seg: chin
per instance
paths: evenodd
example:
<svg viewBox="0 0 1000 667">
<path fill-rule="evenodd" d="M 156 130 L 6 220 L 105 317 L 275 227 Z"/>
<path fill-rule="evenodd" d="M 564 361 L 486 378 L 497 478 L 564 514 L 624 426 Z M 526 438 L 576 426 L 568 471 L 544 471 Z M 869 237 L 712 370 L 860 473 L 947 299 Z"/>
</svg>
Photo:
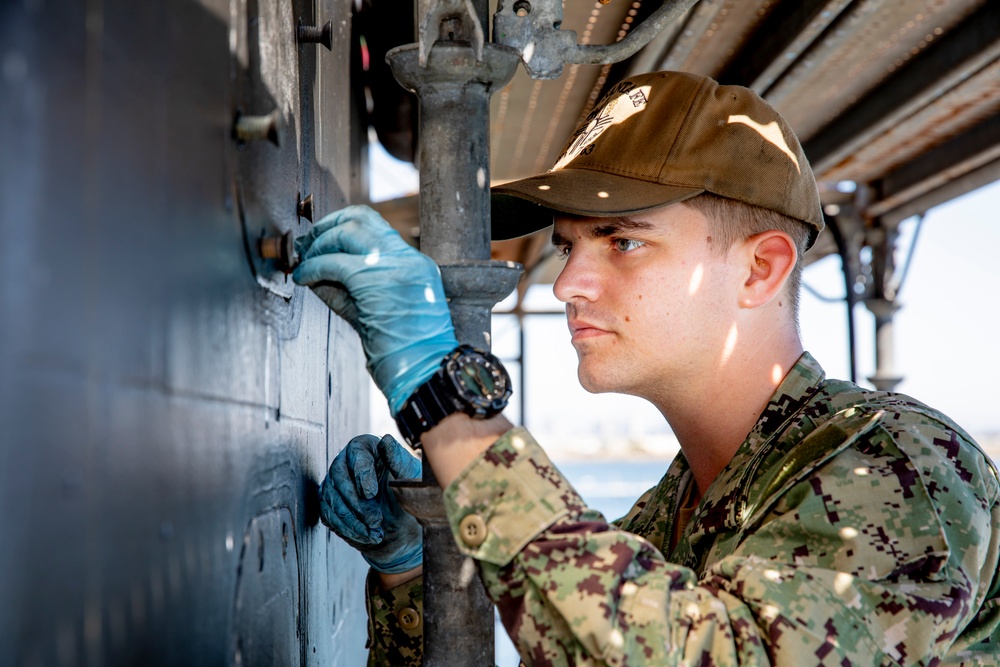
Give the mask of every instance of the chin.
<svg viewBox="0 0 1000 667">
<path fill-rule="evenodd" d="M 617 392 L 621 391 L 617 384 L 611 381 L 607 374 L 589 370 L 581 363 L 578 369 L 578 379 L 582 387 L 590 393 L 595 394 Z"/>
<path fill-rule="evenodd" d="M 578 381 L 585 390 L 592 394 L 613 393 L 631 395 L 642 397 L 645 395 L 643 391 L 644 369 L 635 367 L 625 363 L 622 358 L 611 360 L 609 364 L 588 363 L 587 359 L 581 356 L 578 365 Z M 598 361 L 591 357 L 590 362 Z"/>
</svg>

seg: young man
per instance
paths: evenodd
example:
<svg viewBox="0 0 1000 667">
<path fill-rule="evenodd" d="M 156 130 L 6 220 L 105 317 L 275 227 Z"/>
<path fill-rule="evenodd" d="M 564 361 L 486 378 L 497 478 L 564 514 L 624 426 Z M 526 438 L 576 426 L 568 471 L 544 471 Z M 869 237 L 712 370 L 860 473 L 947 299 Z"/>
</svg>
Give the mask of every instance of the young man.
<svg viewBox="0 0 1000 667">
<path fill-rule="evenodd" d="M 819 364 L 802 348 L 797 329 L 797 296 L 802 254 L 824 226 L 815 181 L 798 141 L 778 114 L 752 92 L 688 74 L 663 72 L 634 77 L 616 86 L 575 134 L 551 171 L 494 189 L 495 237 L 516 236 L 554 223 L 553 241 L 567 262 L 553 288 L 565 305 L 582 384 L 590 391 L 630 393 L 652 401 L 672 427 L 682 449 L 662 480 L 613 526 L 585 505 L 525 429 L 513 428 L 495 409 L 494 383 L 504 379 L 490 359 L 455 350 L 456 344 L 434 264 L 402 242 L 372 210 L 354 206 L 332 215 L 299 244 L 304 260 L 294 276 L 302 284 L 341 283 L 349 293 L 320 292 L 331 306 L 355 324 L 365 346 L 370 368 L 408 438 L 421 444 L 445 493 L 446 507 L 460 548 L 479 563 L 481 577 L 525 663 L 532 665 L 996 665 L 1000 654 L 1000 486 L 995 468 L 970 437 L 947 417 L 912 399 L 825 380 Z M 363 436 L 352 441 L 333 464 L 321 490 L 324 521 L 363 553 L 379 574 L 369 586 L 374 664 L 419 664 L 419 537 L 385 485 L 387 475 L 412 476 L 419 468 L 393 439 Z M 470 392 L 486 396 L 479 409 L 422 419 L 441 377 L 457 367 L 479 372 Z M 473 395 L 447 399 L 473 404 Z"/>
</svg>

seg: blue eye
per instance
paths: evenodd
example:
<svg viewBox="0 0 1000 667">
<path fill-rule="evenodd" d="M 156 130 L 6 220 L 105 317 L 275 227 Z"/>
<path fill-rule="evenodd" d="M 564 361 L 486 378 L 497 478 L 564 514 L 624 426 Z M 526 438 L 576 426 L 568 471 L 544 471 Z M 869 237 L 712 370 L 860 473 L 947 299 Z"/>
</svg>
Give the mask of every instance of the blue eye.
<svg viewBox="0 0 1000 667">
<path fill-rule="evenodd" d="M 615 249 L 621 252 L 629 252 L 645 245 L 645 242 L 632 239 L 616 239 L 613 241 Z"/>
</svg>

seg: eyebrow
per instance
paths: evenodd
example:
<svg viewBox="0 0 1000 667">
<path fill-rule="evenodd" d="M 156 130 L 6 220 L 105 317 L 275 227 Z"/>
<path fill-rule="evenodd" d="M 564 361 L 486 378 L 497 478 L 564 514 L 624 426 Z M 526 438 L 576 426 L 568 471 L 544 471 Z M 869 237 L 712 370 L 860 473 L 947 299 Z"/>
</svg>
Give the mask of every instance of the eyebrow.
<svg viewBox="0 0 1000 667">
<path fill-rule="evenodd" d="M 629 232 L 651 230 L 655 228 L 654 224 L 626 216 L 619 216 L 606 223 L 588 228 L 588 235 L 592 238 L 607 238 Z M 570 241 L 557 231 L 553 231 L 551 241 L 554 246 L 569 245 Z M 577 218 L 582 221 L 587 218 Z"/>
<path fill-rule="evenodd" d="M 608 223 L 593 227 L 589 231 L 589 236 L 593 238 L 603 238 L 618 235 L 624 232 L 641 231 L 646 231 L 651 230 L 655 227 L 652 223 L 625 216 L 621 216 L 612 219 L 612 221 Z"/>
</svg>

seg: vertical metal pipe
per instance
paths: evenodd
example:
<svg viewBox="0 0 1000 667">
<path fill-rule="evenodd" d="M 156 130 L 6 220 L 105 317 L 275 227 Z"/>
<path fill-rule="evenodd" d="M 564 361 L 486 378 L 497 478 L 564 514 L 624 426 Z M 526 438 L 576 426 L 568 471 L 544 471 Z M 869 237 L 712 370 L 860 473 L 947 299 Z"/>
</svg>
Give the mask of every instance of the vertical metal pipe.
<svg viewBox="0 0 1000 667">
<path fill-rule="evenodd" d="M 898 229 L 896 225 L 876 227 L 871 246 L 872 252 L 872 271 L 874 282 L 873 297 L 865 300 L 865 305 L 875 316 L 875 343 L 876 373 L 868 378 L 877 389 L 884 391 L 893 391 L 903 379 L 895 372 L 893 319 L 900 306 L 897 301 L 893 281 L 895 270 L 894 250 L 898 236 Z"/>
<path fill-rule="evenodd" d="M 826 216 L 827 225 L 835 241 L 842 263 L 842 270 L 845 286 L 845 301 L 847 312 L 847 325 L 849 368 L 849 378 L 852 383 L 857 383 L 857 359 L 854 309 L 858 299 L 855 290 L 857 275 L 855 267 L 857 253 L 850 248 L 846 237 L 841 228 L 840 219 L 836 216 Z"/>
<path fill-rule="evenodd" d="M 527 417 L 526 386 L 527 382 L 526 363 L 527 356 L 526 349 L 525 315 L 521 310 L 521 304 L 519 303 L 517 316 L 519 343 L 519 351 L 520 383 L 519 401 L 521 420 L 521 425 L 527 427 L 528 423 Z"/>
<path fill-rule="evenodd" d="M 490 44 L 485 45 L 482 60 L 477 60 L 471 47 L 439 42 L 430 50 L 426 67 L 419 65 L 419 47 L 415 44 L 391 50 L 387 58 L 399 83 L 417 94 L 420 105 L 419 143 L 421 250 L 439 263 L 459 342 L 490 348 L 490 314 L 492 306 L 513 289 L 520 274 L 519 264 L 490 261 L 490 196 L 488 124 L 490 95 L 512 78 L 520 56 L 512 50 Z M 402 505 L 419 519 L 424 531 L 424 666 L 472 667 L 494 663 L 493 609 L 477 576 L 474 562 L 458 552 L 432 471 L 425 458 L 422 484 L 396 486 Z"/>
<path fill-rule="evenodd" d="M 898 304 L 884 299 L 872 299 L 865 302 L 867 307 L 875 315 L 875 341 L 876 373 L 868 378 L 877 389 L 883 391 L 893 391 L 904 378 L 895 373 L 894 352 L 894 326 L 893 322 L 894 314 L 899 308 Z"/>
<path fill-rule="evenodd" d="M 461 81 L 436 81 L 419 90 L 420 108 L 419 145 L 418 156 L 420 175 L 421 250 L 441 263 L 489 259 L 489 228 L 481 223 L 489 218 L 489 157 L 487 139 L 489 97 L 485 86 Z"/>
</svg>

